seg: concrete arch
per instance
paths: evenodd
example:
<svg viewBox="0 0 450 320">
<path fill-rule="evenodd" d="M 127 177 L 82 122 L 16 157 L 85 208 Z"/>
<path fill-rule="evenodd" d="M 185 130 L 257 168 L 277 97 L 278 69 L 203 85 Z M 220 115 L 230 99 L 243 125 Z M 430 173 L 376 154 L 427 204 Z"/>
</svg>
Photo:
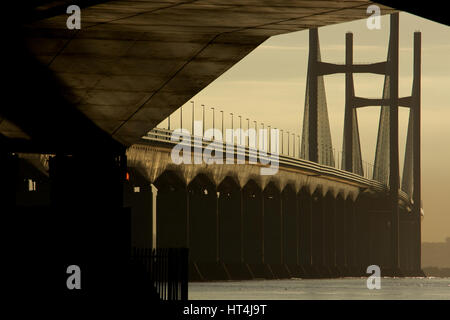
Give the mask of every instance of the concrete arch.
<svg viewBox="0 0 450 320">
<path fill-rule="evenodd" d="M 221 186 L 223 183 L 223 187 L 235 185 L 236 186 L 240 189 L 241 189 L 240 181 L 239 178 L 235 172 L 230 171 L 229 173 L 224 175 L 222 179 L 219 181 L 218 186 Z"/>
<path fill-rule="evenodd" d="M 162 191 L 166 188 L 175 188 L 173 187 L 182 188 L 186 188 L 186 184 L 185 181 L 179 171 L 177 170 L 176 170 L 169 169 L 164 171 L 155 179 L 153 184 L 157 187 L 158 191 Z"/>
<path fill-rule="evenodd" d="M 241 190 L 238 183 L 233 178 L 228 176 L 220 184 L 217 189 L 219 193 L 218 203 L 219 239 L 219 259 L 225 263 L 241 263 L 243 259 L 242 252 L 242 214 L 241 209 L 242 205 Z"/>
<path fill-rule="evenodd" d="M 263 192 L 264 214 L 264 219 L 263 223 L 264 227 L 264 263 L 276 265 L 282 265 L 282 238 L 283 232 L 282 225 L 281 202 L 281 195 L 280 191 L 274 182 L 272 181 L 268 183 Z"/>
<path fill-rule="evenodd" d="M 336 246 L 335 244 L 336 252 L 336 265 L 341 275 L 346 275 L 347 273 L 346 266 L 347 268 L 347 261 L 346 238 L 346 234 L 348 231 L 346 225 L 346 201 L 344 198 L 342 193 L 339 193 L 336 199 L 335 232 Z"/>
<path fill-rule="evenodd" d="M 358 267 L 358 255 L 356 237 L 357 232 L 356 217 L 356 208 L 355 203 L 351 197 L 345 198 L 345 244 L 346 262 L 347 268 L 349 273 L 353 275 L 357 273 Z"/>
<path fill-rule="evenodd" d="M 188 200 L 186 186 L 180 178 L 175 172 L 169 170 L 163 172 L 154 183 L 158 190 L 157 201 L 156 230 L 157 228 L 157 246 L 162 248 L 173 247 L 189 247 L 188 209 Z"/>
<path fill-rule="evenodd" d="M 295 191 L 295 187 L 290 184 L 287 184 L 281 193 L 282 205 L 282 227 L 283 231 L 282 246 L 282 262 L 287 265 L 290 272 L 296 276 L 300 276 L 297 269 L 299 263 L 298 256 L 298 247 L 299 241 L 298 236 L 299 232 L 298 202 L 297 195 Z"/>
<path fill-rule="evenodd" d="M 319 187 L 311 196 L 312 200 L 312 211 L 311 209 L 312 217 L 312 238 L 312 265 L 315 270 L 315 274 L 324 274 L 325 270 L 324 269 L 324 199 L 322 195 L 322 191 Z"/>
<path fill-rule="evenodd" d="M 298 237 L 299 263 L 301 268 L 307 272 L 308 275 L 312 273 L 311 267 L 312 269 L 312 198 L 308 188 L 304 186 L 297 195 L 297 199 L 299 208 L 298 219 Z"/>
<path fill-rule="evenodd" d="M 339 275 L 337 271 L 336 262 L 336 202 L 334 193 L 330 188 L 323 199 L 323 244 L 324 252 L 323 257 L 324 261 L 324 265 L 329 273 L 329 275 L 334 277 Z"/>
<path fill-rule="evenodd" d="M 253 180 L 249 180 L 242 190 L 243 212 L 242 210 L 243 220 L 243 250 L 245 264 L 246 263 L 255 265 L 263 263 L 263 243 L 264 239 L 263 228 L 263 201 L 262 192 L 257 183 Z M 258 276 L 263 277 L 263 274 Z"/>
<path fill-rule="evenodd" d="M 215 262 L 218 260 L 217 223 L 217 193 L 215 184 L 205 174 L 200 173 L 190 182 L 187 188 L 189 208 L 189 241 L 190 257 L 192 261 L 199 262 Z"/>
</svg>

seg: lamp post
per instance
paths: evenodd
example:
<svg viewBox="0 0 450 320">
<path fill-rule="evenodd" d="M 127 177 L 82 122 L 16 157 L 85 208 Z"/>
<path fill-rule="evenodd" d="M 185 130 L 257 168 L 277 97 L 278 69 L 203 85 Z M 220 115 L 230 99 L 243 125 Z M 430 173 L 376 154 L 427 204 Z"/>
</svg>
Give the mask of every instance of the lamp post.
<svg viewBox="0 0 450 320">
<path fill-rule="evenodd" d="M 279 139 L 276 139 L 275 141 L 276 145 L 275 143 L 275 149 L 278 154 L 278 147 Z M 274 128 L 274 130 L 277 130 L 277 128 Z"/>
<path fill-rule="evenodd" d="M 224 138 L 224 113 L 221 109 L 220 113 L 221 111 L 221 124 L 222 138 L 222 142 Z"/>
<path fill-rule="evenodd" d="M 194 101 L 190 101 L 192 105 L 192 118 L 191 131 L 192 129 L 191 133 L 193 136 L 194 132 Z"/>
<path fill-rule="evenodd" d="M 246 118 L 247 122 L 247 146 L 250 147 L 249 144 L 249 139 L 250 135 L 249 130 L 249 125 L 250 121 L 249 118 Z"/>
<path fill-rule="evenodd" d="M 234 145 L 234 131 L 233 133 L 234 127 L 234 120 L 233 115 L 234 117 L 233 113 L 230 113 L 231 117 L 231 130 L 232 134 L 231 137 L 232 141 L 232 145 Z"/>
<path fill-rule="evenodd" d="M 265 151 L 266 151 L 265 147 L 265 143 L 264 128 L 264 123 L 261 123 L 262 129 L 262 150 Z"/>
<path fill-rule="evenodd" d="M 241 115 L 237 116 L 239 117 L 239 144 L 242 145 L 242 119 Z"/>
<path fill-rule="evenodd" d="M 255 126 L 255 148 L 257 151 L 259 147 L 257 143 L 258 142 L 258 138 L 256 137 L 258 137 L 257 126 L 257 121 L 253 121 Z"/>
<path fill-rule="evenodd" d="M 289 157 L 290 153 L 290 133 L 291 132 L 287 131 L 288 139 L 288 145 L 287 154 Z"/>
<path fill-rule="evenodd" d="M 215 133 L 214 135 L 215 131 L 215 109 L 216 108 L 212 107 L 211 108 L 213 112 L 212 124 L 213 134 L 213 140 L 215 140 Z"/>
<path fill-rule="evenodd" d="M 180 126 L 182 130 L 183 128 L 182 124 L 183 112 L 183 108 L 181 105 L 180 112 Z"/>
<path fill-rule="evenodd" d="M 233 115 L 234 117 L 233 113 L 230 113 L 231 117 L 231 129 L 234 130 L 234 122 Z"/>
<path fill-rule="evenodd" d="M 336 156 L 335 149 L 335 148 L 332 149 L 333 155 L 334 167 L 336 167 L 336 161 L 337 163 L 335 156 Z"/>
<path fill-rule="evenodd" d="M 295 135 L 296 134 L 292 133 L 293 139 L 293 157 L 295 157 Z"/>
<path fill-rule="evenodd" d="M 205 106 L 206 105 L 202 104 L 202 136 L 204 136 L 205 128 Z"/>
</svg>

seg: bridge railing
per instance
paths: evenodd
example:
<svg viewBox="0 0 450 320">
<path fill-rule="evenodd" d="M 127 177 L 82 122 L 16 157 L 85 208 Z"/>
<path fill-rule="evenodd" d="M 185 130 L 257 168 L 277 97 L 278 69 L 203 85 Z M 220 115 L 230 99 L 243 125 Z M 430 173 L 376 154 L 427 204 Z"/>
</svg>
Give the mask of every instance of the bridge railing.
<svg viewBox="0 0 450 320">
<path fill-rule="evenodd" d="M 134 264 L 144 270 L 145 276 L 156 292 L 161 300 L 188 300 L 188 248 L 158 248 L 154 249 L 146 248 L 132 248 L 132 260 Z"/>
<path fill-rule="evenodd" d="M 322 176 L 320 175 L 344 179 L 365 185 L 375 190 L 382 191 L 387 191 L 388 187 L 382 183 L 372 179 L 372 174 L 366 174 L 363 176 L 350 172 L 341 169 L 340 165 L 341 161 L 335 161 L 335 167 L 317 163 L 297 157 L 283 154 L 272 154 L 266 150 L 261 150 L 249 147 L 248 145 L 235 144 L 229 147 L 226 142 L 218 141 L 210 141 L 198 136 L 190 136 L 183 138 L 181 142 L 178 139 L 172 140 L 172 136 L 174 131 L 160 128 L 155 128 L 142 137 L 143 141 L 151 141 L 154 143 L 160 143 L 172 145 L 180 144 L 192 147 L 202 148 L 202 152 L 207 148 L 213 149 L 218 146 L 222 148 L 223 152 L 223 157 L 227 156 L 227 152 L 231 149 L 235 158 L 241 158 L 246 160 L 259 158 L 267 162 L 273 161 L 275 156 L 278 158 L 279 165 L 284 167 L 301 168 L 310 171 L 313 175 Z M 401 190 L 399 190 L 400 198 L 406 202 L 410 201 L 409 197 Z M 365 172 L 370 171 L 372 165 L 367 163 Z"/>
</svg>

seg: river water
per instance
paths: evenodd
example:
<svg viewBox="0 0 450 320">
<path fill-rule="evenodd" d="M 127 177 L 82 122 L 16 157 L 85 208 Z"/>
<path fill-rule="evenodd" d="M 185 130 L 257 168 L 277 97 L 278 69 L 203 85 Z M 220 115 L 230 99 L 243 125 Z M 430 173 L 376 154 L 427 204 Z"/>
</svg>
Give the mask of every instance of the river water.
<svg viewBox="0 0 450 320">
<path fill-rule="evenodd" d="M 306 300 L 377 299 L 400 300 L 404 299 L 423 300 L 450 300 L 450 278 L 381 278 L 381 288 L 369 290 L 367 286 L 367 278 L 312 279 L 257 280 L 241 281 L 207 282 L 189 282 L 189 300 Z"/>
</svg>

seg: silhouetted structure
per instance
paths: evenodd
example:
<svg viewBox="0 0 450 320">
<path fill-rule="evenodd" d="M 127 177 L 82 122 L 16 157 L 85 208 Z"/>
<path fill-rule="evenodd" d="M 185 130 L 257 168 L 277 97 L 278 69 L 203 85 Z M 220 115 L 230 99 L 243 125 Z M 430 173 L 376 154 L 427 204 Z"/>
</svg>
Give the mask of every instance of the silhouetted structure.
<svg viewBox="0 0 450 320">
<path fill-rule="evenodd" d="M 132 264 L 134 268 L 133 276 L 136 283 L 136 287 L 140 286 L 143 292 L 148 291 L 154 288 L 157 295 L 155 298 L 165 300 L 188 300 L 188 248 L 160 248 L 156 249 L 146 248 L 140 248 L 134 247 L 132 251 Z"/>
<path fill-rule="evenodd" d="M 317 28 L 310 31 L 310 47 L 304 129 L 300 151 L 304 159 L 286 156 L 280 158 L 281 175 L 272 178 L 257 177 L 251 165 L 246 165 L 245 174 L 229 167 L 196 169 L 163 163 L 164 153 L 171 149 L 170 132 L 151 131 L 156 138 L 142 139 L 139 144 L 128 148 L 113 139 L 67 101 L 58 78 L 23 48 L 20 59 L 24 71 L 10 81 L 18 86 L 13 93 L 19 97 L 24 87 L 31 89 L 22 101 L 24 109 L 7 108 L 1 113 L 32 137 L 32 141 L 1 136 L 0 168 L 5 168 L 0 183 L 1 204 L 8 223 L 15 231 L 13 239 L 16 245 L 8 262 L 18 290 L 48 290 L 56 295 L 61 291 L 68 295 L 114 295 L 126 292 L 145 292 L 150 298 L 156 298 L 155 292 L 142 287 L 143 282 L 152 286 L 156 282 L 164 284 L 158 294 L 166 298 L 186 298 L 186 273 L 169 281 L 151 265 L 155 257 L 161 261 L 158 266 L 169 260 L 161 248 L 189 248 L 189 280 L 271 278 L 295 276 L 310 277 L 363 276 L 369 264 L 380 264 L 384 274 L 420 275 L 420 33 L 414 35 L 414 81 L 412 97 L 398 98 L 398 14 L 391 17 L 391 36 L 387 61 L 368 65 L 353 65 L 351 34 L 346 36 L 346 64 L 337 65 L 321 62 Z M 345 115 L 343 171 L 332 167 L 337 165 L 332 152 L 323 76 L 335 72 L 346 73 L 346 111 Z M 356 108 L 380 104 L 382 108 L 373 181 L 363 177 Z M 352 74 L 359 72 L 380 73 L 386 76 L 383 98 L 378 99 L 355 98 Z M 399 105 L 411 107 L 405 165 L 401 191 L 398 164 L 398 109 Z M 66 290 L 67 265 L 78 264 L 82 271 L 82 291 Z M 31 289 L 25 274 L 29 273 L 30 261 L 45 261 L 32 267 L 37 276 Z M 42 154 L 39 165 L 29 159 L 27 152 Z M 235 153 L 243 153 L 248 161 L 251 149 L 236 148 Z M 34 99 L 45 104 L 46 108 L 35 110 Z M 183 289 L 174 290 L 173 283 L 182 283 Z M 133 257 L 129 254 L 132 246 L 139 248 Z M 157 247 L 153 259 L 148 249 Z M 132 136 L 123 135 L 125 141 L 134 141 Z M 25 248 L 30 248 L 26 257 L 22 254 Z M 60 120 L 50 122 L 52 115 Z M 36 170 L 41 164 L 46 170 Z"/>
<path fill-rule="evenodd" d="M 398 13 L 391 17 L 391 31 L 387 61 L 370 64 L 353 64 L 352 33 L 346 34 L 346 63 L 341 65 L 321 62 L 317 29 L 310 29 L 310 49 L 302 139 L 299 158 L 294 154 L 280 154 L 280 171 L 275 177 L 261 178 L 248 162 L 245 171 L 223 165 L 171 165 L 170 151 L 175 143 L 170 139 L 172 130 L 154 129 L 138 145 L 128 150 L 129 166 L 136 168 L 130 183 L 146 188 L 152 183 L 156 187 L 152 194 L 157 203 L 155 213 L 157 246 L 190 247 L 190 280 L 255 278 L 360 276 L 365 274 L 366 267 L 374 263 L 380 266 L 384 275 L 421 275 L 420 258 L 420 149 L 414 146 L 420 138 L 420 33 L 414 34 L 414 77 L 412 97 L 398 98 Z M 346 96 L 342 168 L 346 171 L 329 169 L 338 166 L 332 148 L 323 76 L 331 73 L 346 73 Z M 366 178 L 362 162 L 357 116 L 357 107 L 381 106 L 379 130 L 373 180 Z M 353 73 L 372 73 L 385 75 L 383 98 L 371 99 L 354 96 Z M 398 106 L 408 106 L 411 110 L 402 187 L 399 191 L 398 158 Z M 256 151 L 244 143 L 234 149 L 236 158 L 241 153 L 247 162 Z M 212 148 L 204 141 L 200 146 L 201 150 Z M 194 151 L 195 138 L 186 143 Z M 356 192 L 349 186 L 357 184 Z"/>
<path fill-rule="evenodd" d="M 410 107 L 410 112 L 402 186 L 402 190 L 413 199 L 412 215 L 405 216 L 403 233 L 407 238 L 402 246 L 415 261 L 415 269 L 420 271 L 420 221 L 421 217 L 420 146 L 420 95 L 421 35 L 418 31 L 414 35 L 414 71 L 412 95 L 408 97 L 398 98 L 399 38 L 399 14 L 391 14 L 389 49 L 387 61 L 370 64 L 353 64 L 353 34 L 346 33 L 346 57 L 345 65 L 326 63 L 321 61 L 317 29 L 310 29 L 310 46 L 302 144 L 302 156 L 312 161 L 333 166 L 333 155 L 326 103 L 326 99 L 323 76 L 336 73 L 345 73 L 345 111 L 342 168 L 347 171 L 363 174 L 361 151 L 356 108 L 381 105 L 381 109 L 373 178 L 389 186 L 389 196 L 391 204 L 385 209 L 391 211 L 390 226 L 391 247 L 390 245 L 392 270 L 400 270 L 400 241 L 399 192 L 400 186 L 398 136 L 398 106 Z M 383 94 L 381 99 L 370 99 L 355 96 L 353 78 L 353 73 L 369 73 L 385 75 Z"/>
</svg>

